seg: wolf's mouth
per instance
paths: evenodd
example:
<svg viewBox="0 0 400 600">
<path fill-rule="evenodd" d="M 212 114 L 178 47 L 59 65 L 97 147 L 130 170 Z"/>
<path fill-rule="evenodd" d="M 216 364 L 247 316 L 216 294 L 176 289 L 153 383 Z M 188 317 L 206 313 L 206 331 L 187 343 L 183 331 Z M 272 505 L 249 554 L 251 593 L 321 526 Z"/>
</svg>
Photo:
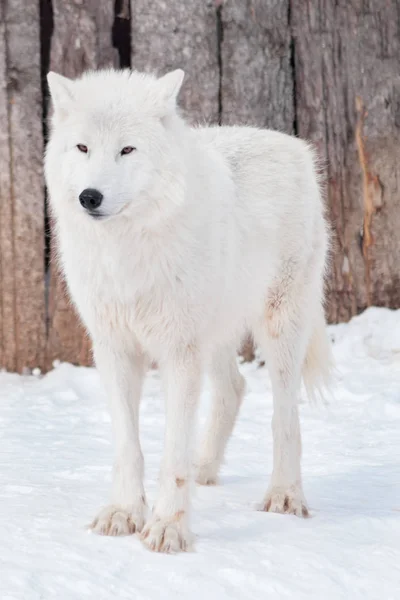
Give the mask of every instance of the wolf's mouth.
<svg viewBox="0 0 400 600">
<path fill-rule="evenodd" d="M 102 213 L 96 212 L 87 211 L 87 214 L 91 217 L 95 219 L 101 219 L 105 217 L 106 217 L 106 215 Z"/>
</svg>

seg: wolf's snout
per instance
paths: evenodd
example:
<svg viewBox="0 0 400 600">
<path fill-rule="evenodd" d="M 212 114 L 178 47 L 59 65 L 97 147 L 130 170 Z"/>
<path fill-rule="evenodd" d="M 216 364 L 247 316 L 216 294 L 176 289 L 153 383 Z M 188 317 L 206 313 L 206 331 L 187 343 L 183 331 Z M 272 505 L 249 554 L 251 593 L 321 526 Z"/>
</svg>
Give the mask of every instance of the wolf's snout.
<svg viewBox="0 0 400 600">
<path fill-rule="evenodd" d="M 94 211 L 99 208 L 102 202 L 103 198 L 102 193 L 95 189 L 87 189 L 83 190 L 79 196 L 79 200 L 81 204 L 84 208 L 90 212 Z"/>
</svg>

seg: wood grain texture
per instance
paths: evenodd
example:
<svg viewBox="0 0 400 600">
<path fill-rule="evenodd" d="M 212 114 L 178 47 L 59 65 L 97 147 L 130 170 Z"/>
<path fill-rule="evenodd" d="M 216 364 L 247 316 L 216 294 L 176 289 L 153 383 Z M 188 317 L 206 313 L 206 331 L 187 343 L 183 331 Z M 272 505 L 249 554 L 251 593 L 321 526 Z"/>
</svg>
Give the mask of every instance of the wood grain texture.
<svg viewBox="0 0 400 600">
<path fill-rule="evenodd" d="M 181 67 L 187 72 L 179 101 L 190 121 L 255 125 L 297 134 L 314 142 L 320 154 L 326 178 L 329 213 L 335 236 L 329 284 L 328 318 L 333 322 L 346 320 L 371 304 L 400 307 L 400 190 L 400 3 L 396 0 L 197 0 L 151 2 L 139 0 L 41 0 L 42 9 L 45 4 L 48 16 L 40 22 L 38 1 L 1 0 L 0 11 L 0 367 L 21 371 L 26 367 L 50 368 L 54 358 L 81 364 L 91 363 L 90 344 L 71 306 L 54 258 L 46 275 L 44 260 L 44 201 L 42 173 L 42 112 L 48 99 L 41 98 L 40 39 L 50 41 L 50 12 L 54 20 L 49 61 L 51 69 L 73 78 L 86 69 L 118 65 L 117 45 L 122 63 L 140 70 L 163 72 Z M 115 6 L 118 12 L 118 26 L 113 28 Z"/>
<path fill-rule="evenodd" d="M 114 2 L 106 0 L 90 0 L 86 1 L 78 0 L 69 1 L 61 0 L 52 0 L 54 28 L 51 45 L 51 69 L 56 71 L 68 77 L 75 77 L 88 69 L 117 66 L 117 53 L 112 44 L 112 27 L 114 19 Z"/>
<path fill-rule="evenodd" d="M 112 27 L 114 19 L 114 2 L 90 0 L 86 2 L 77 1 L 67 2 L 60 0 L 53 0 L 54 29 L 51 44 L 50 69 L 72 78 L 79 76 L 82 72 L 89 69 L 118 66 L 117 52 L 112 45 Z M 55 359 L 86 365 L 92 363 L 90 342 L 69 299 L 65 283 L 57 265 L 55 247 L 56 241 L 52 239 L 52 257 L 50 269 L 50 282 L 48 312 L 48 339 L 46 357 L 48 369 Z"/>
<path fill-rule="evenodd" d="M 208 122 L 217 122 L 219 117 L 218 109 L 219 79 L 218 53 L 217 12 L 214 0 L 197 0 L 148 2 L 148 0 L 131 0 L 132 69 L 154 71 L 160 74 L 179 68 L 184 69 L 186 76 L 178 101 L 191 121 Z"/>
<path fill-rule="evenodd" d="M 400 195 L 398 184 L 400 177 L 400 9 L 397 0 L 374 1 L 342 0 L 338 2 L 291 0 L 291 15 L 294 43 L 297 120 L 299 135 L 315 142 L 325 162 L 330 215 L 335 235 L 335 241 L 330 281 L 329 319 L 334 322 L 346 320 L 370 304 L 400 307 L 400 280 L 399 275 L 400 253 Z"/>
<path fill-rule="evenodd" d="M 291 62 L 291 39 L 289 23 L 289 0 L 226 0 L 221 6 L 220 12 L 221 24 L 221 107 L 223 124 L 245 124 L 276 129 L 289 133 L 293 132 L 294 111 L 293 80 Z"/>
<path fill-rule="evenodd" d="M 41 99 L 39 29 L 39 8 L 37 3 L 27 3 L 22 0 L 2 1 L 0 7 L 0 236 L 0 366 L 12 371 L 21 371 L 26 368 L 43 367 L 45 338 L 44 242 L 44 202 L 42 178 L 42 164 L 43 142 L 41 120 L 42 110 Z"/>
</svg>

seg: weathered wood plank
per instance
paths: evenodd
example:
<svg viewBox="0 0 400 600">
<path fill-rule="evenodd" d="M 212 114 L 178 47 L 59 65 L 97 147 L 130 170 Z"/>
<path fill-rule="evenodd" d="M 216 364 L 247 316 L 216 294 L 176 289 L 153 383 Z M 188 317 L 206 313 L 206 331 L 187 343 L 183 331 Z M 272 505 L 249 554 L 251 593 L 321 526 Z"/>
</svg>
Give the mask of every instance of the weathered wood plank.
<svg viewBox="0 0 400 600">
<path fill-rule="evenodd" d="M 400 307 L 400 280 L 399 275 L 400 253 L 400 192 L 398 186 L 400 175 L 400 82 L 399 66 L 400 46 L 400 12 L 397 0 L 381 2 L 350 0 L 335 2 L 318 2 L 292 0 L 291 9 L 295 56 L 297 122 L 299 134 L 314 141 L 325 161 L 328 183 L 329 208 L 336 237 L 334 248 L 328 312 L 331 322 L 346 320 L 370 304 Z"/>
<path fill-rule="evenodd" d="M 72 78 L 78 76 L 86 69 L 117 66 L 118 62 L 117 52 L 112 45 L 112 27 L 114 19 L 114 2 L 65 2 L 61 0 L 53 0 L 54 29 L 51 44 L 50 69 Z M 55 359 L 81 364 L 91 364 L 91 350 L 88 338 L 70 302 L 66 288 L 55 259 L 55 240 L 52 239 L 52 257 L 50 271 L 49 307 L 47 357 L 47 364 L 49 368 Z"/>
<path fill-rule="evenodd" d="M 2 125 L 0 129 L 0 255 L 0 314 L 1 320 L 0 335 L 0 367 L 16 371 L 16 348 L 14 307 L 15 303 L 14 292 L 14 279 L 13 275 L 14 267 L 12 223 L 11 176 L 10 162 L 9 111 L 8 91 L 7 87 L 6 38 L 5 5 L 1 2 L 0 7 L 0 121 Z"/>
<path fill-rule="evenodd" d="M 229 0 L 220 3 L 221 35 L 221 107 L 223 124 L 245 124 L 271 128 L 292 133 L 294 117 L 293 80 L 291 62 L 291 39 L 289 23 L 289 0 Z"/>
<path fill-rule="evenodd" d="M 137 70 L 152 71 L 161 74 L 180 67 L 185 70 L 186 75 L 179 101 L 185 112 L 193 121 L 218 122 L 218 109 L 219 78 L 218 57 L 217 13 L 214 1 L 185 0 L 185 2 L 149 2 L 145 0 L 131 0 L 131 8 L 132 68 Z"/>
<path fill-rule="evenodd" d="M 41 98 L 39 33 L 39 4 L 15 0 L 0 4 L 0 208 L 0 275 L 1 321 L 0 366 L 13 371 L 21 371 L 25 368 L 43 367 L 45 336 L 44 245 L 44 208 L 42 174 L 43 142 L 41 120 L 42 113 Z"/>
<path fill-rule="evenodd" d="M 110 1 L 68 2 L 61 0 L 52 0 L 53 7 L 54 29 L 51 44 L 51 69 L 56 71 L 68 77 L 76 77 L 85 70 L 94 68 L 117 66 L 117 53 L 112 44 L 112 27 L 114 19 L 114 2 Z"/>
</svg>

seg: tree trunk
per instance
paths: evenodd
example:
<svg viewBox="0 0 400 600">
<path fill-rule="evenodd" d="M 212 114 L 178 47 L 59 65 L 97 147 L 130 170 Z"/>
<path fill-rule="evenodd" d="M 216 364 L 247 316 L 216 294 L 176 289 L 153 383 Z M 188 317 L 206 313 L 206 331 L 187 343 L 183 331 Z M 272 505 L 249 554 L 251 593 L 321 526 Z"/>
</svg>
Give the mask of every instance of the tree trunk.
<svg viewBox="0 0 400 600">
<path fill-rule="evenodd" d="M 347 320 L 370 304 L 400 307 L 400 280 L 399 275 L 400 253 L 400 201 L 397 183 L 400 179 L 400 82 L 399 67 L 400 45 L 400 14 L 398 0 L 380 2 L 352 0 L 318 3 L 300 0 L 291 0 L 291 21 L 294 43 L 297 125 L 299 135 L 315 142 L 326 168 L 329 209 L 335 235 L 331 274 L 329 283 L 330 299 L 328 309 L 329 320 L 335 322 Z"/>
<path fill-rule="evenodd" d="M 42 113 L 40 71 L 39 24 L 39 8 L 37 3 L 27 3 L 20 0 L 0 2 L 0 221 L 0 366 L 12 371 L 21 371 L 25 368 L 43 367 L 45 336 L 44 244 L 44 206 L 42 176 L 43 141 L 41 123 Z"/>
<path fill-rule="evenodd" d="M 77 77 L 86 69 L 117 66 L 117 52 L 112 46 L 112 29 L 114 18 L 114 2 L 98 2 L 94 0 L 82 3 L 53 0 L 54 30 L 51 42 L 50 69 L 71 78 Z M 72 363 L 91 364 L 91 348 L 87 335 L 80 323 L 68 297 L 65 284 L 56 263 L 54 246 L 50 268 L 49 317 L 49 335 L 47 349 L 47 362 L 49 368 L 55 359 L 61 359 Z"/>
</svg>

